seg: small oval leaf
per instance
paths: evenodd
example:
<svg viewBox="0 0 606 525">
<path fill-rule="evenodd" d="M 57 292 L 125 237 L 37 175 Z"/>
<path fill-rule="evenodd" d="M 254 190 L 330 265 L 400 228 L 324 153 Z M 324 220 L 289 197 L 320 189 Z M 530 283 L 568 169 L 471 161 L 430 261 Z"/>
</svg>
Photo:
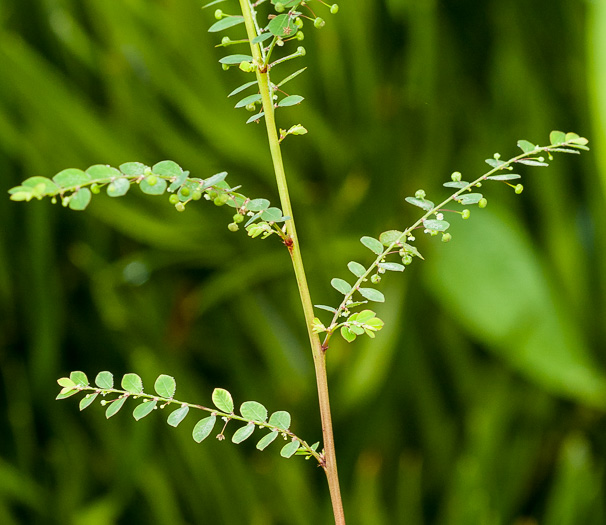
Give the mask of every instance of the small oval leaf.
<svg viewBox="0 0 606 525">
<path fill-rule="evenodd" d="M 299 95 L 291 95 L 282 99 L 278 102 L 278 106 L 281 107 L 286 107 L 295 105 L 301 103 L 304 99 L 305 98 Z"/>
<path fill-rule="evenodd" d="M 263 450 L 276 439 L 279 433 L 276 431 L 272 431 L 259 440 L 259 441 L 256 446 L 257 449 L 262 451 Z"/>
<path fill-rule="evenodd" d="M 208 30 L 208 32 L 218 32 L 237 25 L 244 23 L 244 17 L 239 15 L 235 15 L 233 16 L 225 17 L 218 21 L 213 24 Z"/>
<path fill-rule="evenodd" d="M 413 205 L 421 208 L 427 211 L 429 211 L 433 209 L 435 204 L 431 201 L 424 199 L 420 199 L 413 197 L 406 197 L 405 200 L 409 203 Z"/>
<path fill-rule="evenodd" d="M 424 221 L 423 220 L 423 224 L 426 229 L 432 231 L 445 231 L 451 226 L 449 222 L 442 220 L 428 219 Z"/>
<path fill-rule="evenodd" d="M 378 240 L 372 237 L 365 236 L 360 239 L 361 243 L 375 253 L 375 254 L 380 255 L 383 251 L 383 247 L 382 243 Z"/>
<path fill-rule="evenodd" d="M 357 291 L 365 298 L 371 301 L 378 302 L 384 302 L 385 298 L 383 294 L 379 291 L 375 289 L 371 288 L 361 288 Z"/>
<path fill-rule="evenodd" d="M 111 197 L 118 197 L 122 196 L 126 194 L 130 188 L 130 182 L 127 178 L 123 177 L 118 177 L 107 186 L 107 195 Z"/>
<path fill-rule="evenodd" d="M 397 263 L 390 262 L 387 262 L 383 263 L 379 263 L 379 267 L 385 270 L 403 272 L 405 268 L 405 266 L 401 264 Z"/>
<path fill-rule="evenodd" d="M 289 458 L 293 456 L 295 454 L 299 447 L 299 441 L 295 439 L 283 447 L 280 452 L 280 455 L 285 458 Z"/>
<path fill-rule="evenodd" d="M 176 382 L 174 378 L 170 376 L 162 374 L 156 380 L 154 385 L 154 389 L 159 396 L 165 398 L 172 398 L 176 391 Z"/>
<path fill-rule="evenodd" d="M 286 430 L 290 427 L 291 421 L 291 415 L 286 411 L 278 411 L 273 413 L 272 413 L 269 420 L 269 424 L 274 426 L 282 430 Z"/>
<path fill-rule="evenodd" d="M 349 293 L 350 292 L 352 288 L 350 284 L 345 281 L 345 280 L 337 278 L 333 278 L 331 281 L 331 286 L 341 293 L 345 295 Z"/>
<path fill-rule="evenodd" d="M 136 374 L 132 373 L 124 374 L 121 384 L 122 388 L 128 392 L 134 394 L 139 394 L 143 392 L 143 386 L 141 378 Z"/>
<path fill-rule="evenodd" d="M 236 431 L 232 437 L 232 442 L 236 444 L 242 443 L 243 441 L 247 439 L 251 436 L 255 429 L 255 425 L 252 423 L 248 423 L 248 424 L 240 428 Z"/>
<path fill-rule="evenodd" d="M 133 411 L 133 416 L 135 420 L 139 420 L 146 416 L 153 411 L 157 404 L 156 400 L 150 401 L 152 400 L 146 400 L 139 404 Z"/>
<path fill-rule="evenodd" d="M 231 394 L 227 390 L 220 388 L 215 388 L 212 394 L 212 400 L 214 404 L 217 408 L 223 412 L 229 413 L 233 412 L 234 405 L 233 400 Z"/>
<path fill-rule="evenodd" d="M 461 195 L 456 199 L 460 204 L 464 205 L 475 204 L 479 202 L 483 197 L 484 196 L 480 193 L 470 193 L 466 194 Z"/>
<path fill-rule="evenodd" d="M 108 419 L 117 413 L 121 409 L 125 402 L 128 397 L 127 395 L 123 395 L 110 403 L 107 408 L 105 414 L 107 419 Z"/>
<path fill-rule="evenodd" d="M 396 230 L 390 230 L 382 233 L 379 237 L 379 241 L 386 247 L 397 241 L 401 240 L 401 235 L 402 237 L 403 232 Z"/>
<path fill-rule="evenodd" d="M 80 411 L 84 410 L 86 408 L 92 404 L 98 396 L 98 392 L 92 394 L 88 394 L 80 400 L 79 407 Z"/>
<path fill-rule="evenodd" d="M 199 443 L 208 437 L 212 431 L 216 422 L 216 416 L 209 416 L 197 422 L 193 429 L 192 436 L 195 442 Z"/>
<path fill-rule="evenodd" d="M 350 271 L 357 277 L 362 277 L 366 272 L 366 268 L 362 265 L 361 264 L 354 261 L 350 261 L 347 266 Z"/>
<path fill-rule="evenodd" d="M 95 379 L 95 383 L 99 388 L 104 389 L 112 389 L 114 384 L 113 377 L 112 373 L 107 371 L 103 371 L 98 373 Z"/>
<path fill-rule="evenodd" d="M 180 424 L 187 415 L 189 411 L 189 406 L 185 405 L 175 410 L 169 415 L 167 419 L 167 423 L 171 426 L 176 427 Z"/>
<path fill-rule="evenodd" d="M 248 420 L 259 422 L 264 422 L 267 420 L 268 412 L 266 408 L 261 404 L 255 401 L 246 401 L 241 405 L 240 410 L 242 417 Z"/>
<path fill-rule="evenodd" d="M 76 211 L 81 211 L 85 209 L 91 201 L 92 195 L 91 191 L 87 188 L 82 188 L 70 196 L 69 203 L 69 208 Z"/>
<path fill-rule="evenodd" d="M 74 371 L 70 373 L 70 378 L 72 382 L 76 385 L 80 387 L 87 387 L 89 386 L 89 382 L 87 377 L 85 373 L 80 371 Z"/>
</svg>

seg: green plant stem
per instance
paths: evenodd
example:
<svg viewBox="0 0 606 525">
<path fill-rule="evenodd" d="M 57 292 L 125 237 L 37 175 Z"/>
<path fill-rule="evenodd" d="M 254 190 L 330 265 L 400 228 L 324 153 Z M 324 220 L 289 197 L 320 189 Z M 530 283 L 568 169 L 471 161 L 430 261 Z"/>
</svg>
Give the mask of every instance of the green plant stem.
<svg viewBox="0 0 606 525">
<path fill-rule="evenodd" d="M 286 221 L 288 240 L 293 243 L 288 246 L 298 287 L 313 357 L 319 399 L 324 449 L 324 464 L 322 465 L 327 477 L 335 521 L 336 525 L 345 525 L 345 520 L 339 484 L 327 378 L 325 353 L 319 337 L 311 328 L 314 317 L 313 306 L 306 277 L 294 220 L 282 158 L 278 132 L 275 121 L 273 95 L 268 70 L 260 70 L 264 63 L 259 44 L 251 44 L 251 50 L 255 64 L 257 64 L 256 75 L 262 100 L 269 143 L 283 214 L 291 218 Z M 249 0 L 239 0 L 244 18 L 247 34 L 251 42 L 257 35 L 255 20 Z"/>
</svg>

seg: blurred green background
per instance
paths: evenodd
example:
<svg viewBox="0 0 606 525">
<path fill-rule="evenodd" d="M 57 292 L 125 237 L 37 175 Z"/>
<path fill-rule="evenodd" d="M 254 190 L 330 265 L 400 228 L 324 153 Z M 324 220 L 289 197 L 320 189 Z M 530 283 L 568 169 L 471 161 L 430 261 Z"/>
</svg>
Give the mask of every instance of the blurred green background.
<svg viewBox="0 0 606 525">
<path fill-rule="evenodd" d="M 278 112 L 282 128 L 301 121 L 311 133 L 284 141 L 284 150 L 314 302 L 334 305 L 340 297 L 329 285 L 331 277 L 347 277 L 346 262 L 371 260 L 358 237 L 409 225 L 419 214 L 403 200 L 422 186 L 431 198 L 447 195 L 441 184 L 457 169 L 469 180 L 486 169 L 483 160 L 498 151 L 508 159 L 520 138 L 544 145 L 552 128 L 588 136 L 592 151 L 579 157 L 559 155 L 549 169 L 525 168 L 522 197 L 501 183 L 485 188 L 490 205 L 464 222 L 454 220 L 451 244 L 417 239 L 427 261 L 383 281 L 387 302 L 376 309 L 387 325 L 375 340 L 348 345 L 335 339 L 328 358 L 341 482 L 350 525 L 561 525 L 606 524 L 605 491 L 606 431 L 606 215 L 606 3 L 601 0 L 380 0 L 343 2 L 337 17 L 318 4 L 312 7 L 328 21 L 322 31 L 305 26 L 307 56 L 291 65 L 310 69 L 288 87 L 307 98 L 303 105 Z M 108 422 L 98 404 L 80 414 L 74 398 L 57 403 L 57 379 L 72 370 L 140 373 L 149 388 L 160 372 L 177 377 L 177 397 L 206 404 L 217 385 L 229 389 L 238 404 L 250 398 L 294 414 L 293 429 L 311 443 L 320 438 L 316 391 L 303 322 L 288 255 L 276 239 L 262 241 L 227 232 L 228 211 L 201 203 L 180 214 L 165 200 L 131 193 L 125 199 L 95 198 L 84 214 L 48 202 L 14 203 L 6 195 L 0 207 L 0 523 L 5 524 L 303 524 L 332 522 L 323 472 L 303 459 L 282 460 L 277 444 L 260 454 L 252 441 L 239 446 L 210 439 L 199 445 L 191 439 L 194 414 L 173 430 L 158 413 L 135 424 L 128 407 Z M 2 192 L 33 175 L 51 176 L 66 167 L 174 160 L 200 178 L 227 169 L 230 182 L 252 196 L 277 200 L 262 126 L 243 124 L 249 116 L 225 95 L 245 80 L 239 70 L 222 71 L 217 62 L 225 51 L 213 47 L 221 37 L 206 31 L 215 19 L 199 0 L 0 0 L 0 178 Z M 237 12 L 235 0 L 221 6 L 226 13 Z"/>
</svg>

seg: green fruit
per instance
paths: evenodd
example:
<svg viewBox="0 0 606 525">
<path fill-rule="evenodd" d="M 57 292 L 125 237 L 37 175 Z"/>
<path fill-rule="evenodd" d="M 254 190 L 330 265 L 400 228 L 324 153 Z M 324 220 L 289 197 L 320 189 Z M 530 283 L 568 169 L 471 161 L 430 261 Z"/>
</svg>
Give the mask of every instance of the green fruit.
<svg viewBox="0 0 606 525">
<path fill-rule="evenodd" d="M 99 194 L 101 190 L 98 184 L 97 183 L 93 183 L 90 188 L 91 192 L 94 194 Z"/>
<path fill-rule="evenodd" d="M 178 202 L 175 206 L 176 210 L 180 212 L 183 212 L 185 210 L 185 206 L 182 202 Z"/>
<path fill-rule="evenodd" d="M 323 27 L 325 25 L 325 21 L 320 17 L 317 17 L 314 21 L 314 27 L 318 29 Z"/>
<path fill-rule="evenodd" d="M 235 232 L 239 230 L 239 226 L 235 222 L 233 223 L 228 224 L 228 228 L 231 232 Z"/>
<path fill-rule="evenodd" d="M 156 182 L 158 181 L 157 176 L 153 175 L 148 175 L 145 180 L 149 186 L 153 186 L 158 183 Z"/>
<path fill-rule="evenodd" d="M 478 203 L 478 206 L 481 208 L 485 208 L 487 205 L 487 200 L 486 198 L 482 198 Z"/>
<path fill-rule="evenodd" d="M 285 8 L 284 4 L 279 2 L 275 4 L 275 8 L 276 12 L 280 13 L 284 12 Z"/>
<path fill-rule="evenodd" d="M 221 20 L 223 17 L 223 13 L 221 9 L 217 9 L 214 14 L 216 20 Z"/>
<path fill-rule="evenodd" d="M 338 4 L 333 4 L 330 8 L 330 13 L 333 14 L 333 15 L 338 13 L 339 8 Z"/>
<path fill-rule="evenodd" d="M 244 220 L 244 216 L 238 213 L 233 216 L 233 219 L 234 223 L 238 224 L 243 222 Z"/>
<path fill-rule="evenodd" d="M 254 112 L 256 109 L 256 107 L 254 103 L 250 103 L 245 106 L 245 109 L 250 112 Z"/>
<path fill-rule="evenodd" d="M 297 49 L 297 53 L 298 52 L 300 56 L 305 56 L 306 52 L 305 48 L 301 46 L 300 45 Z"/>
<path fill-rule="evenodd" d="M 299 30 L 300 29 L 303 27 L 303 20 L 299 17 L 298 16 L 295 20 L 295 24 Z"/>
<path fill-rule="evenodd" d="M 413 259 L 411 255 L 407 254 L 402 259 L 402 263 L 405 265 L 409 265 L 411 264 Z"/>
<path fill-rule="evenodd" d="M 227 64 L 222 64 L 222 68 L 225 72 L 226 71 L 228 70 L 230 66 Z"/>
<path fill-rule="evenodd" d="M 228 194 L 224 193 L 223 193 L 218 196 L 213 201 L 216 206 L 222 206 L 226 204 L 228 202 L 229 198 Z"/>
<path fill-rule="evenodd" d="M 448 242 L 450 241 L 452 237 L 450 233 L 444 233 L 442 236 L 442 242 Z"/>
<path fill-rule="evenodd" d="M 221 44 L 224 46 L 228 45 L 231 41 L 231 40 L 228 36 L 224 36 L 221 41 Z"/>
<path fill-rule="evenodd" d="M 298 31 L 296 35 L 297 40 L 301 41 L 304 40 L 304 33 L 302 31 Z"/>
<path fill-rule="evenodd" d="M 197 190 L 192 193 L 192 199 L 195 201 L 197 201 L 201 199 L 202 195 L 202 193 L 198 190 Z"/>
<path fill-rule="evenodd" d="M 464 209 L 461 214 L 463 219 L 468 219 L 470 216 L 470 210 L 468 209 Z"/>
<path fill-rule="evenodd" d="M 179 190 L 179 194 L 183 197 L 188 197 L 190 194 L 190 190 L 189 188 L 184 186 Z"/>
<path fill-rule="evenodd" d="M 523 188 L 524 189 L 522 184 L 517 184 L 514 190 L 516 194 L 520 194 L 523 192 Z"/>
<path fill-rule="evenodd" d="M 420 189 L 415 192 L 415 198 L 423 200 L 424 198 L 425 200 L 426 195 L 425 191 L 421 189 Z"/>
<path fill-rule="evenodd" d="M 178 204 L 180 202 L 177 194 L 171 194 L 169 198 L 169 202 L 174 205 Z"/>
<path fill-rule="evenodd" d="M 454 182 L 460 182 L 462 179 L 462 175 L 461 173 L 457 171 L 458 172 L 453 172 L 451 175 L 451 180 Z"/>
</svg>

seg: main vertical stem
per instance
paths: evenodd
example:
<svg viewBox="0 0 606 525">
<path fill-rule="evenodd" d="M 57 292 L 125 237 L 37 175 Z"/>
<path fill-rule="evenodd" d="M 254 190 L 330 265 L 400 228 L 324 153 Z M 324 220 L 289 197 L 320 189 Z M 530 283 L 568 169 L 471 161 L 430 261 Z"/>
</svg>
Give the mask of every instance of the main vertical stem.
<svg viewBox="0 0 606 525">
<path fill-rule="evenodd" d="M 291 218 L 286 221 L 287 234 L 293 242 L 289 249 L 302 304 L 313 357 L 319 401 L 324 445 L 324 464 L 322 465 L 327 477 L 335 521 L 336 525 L 345 525 L 345 520 L 339 483 L 330 406 L 326 367 L 325 353 L 318 335 L 311 330 L 314 317 L 313 306 L 308 286 L 295 224 L 281 152 L 280 143 L 274 115 L 273 91 L 271 90 L 268 71 L 262 71 L 257 67 L 256 74 L 262 100 L 271 156 L 273 163 L 283 214 Z M 248 37 L 251 42 L 257 35 L 250 0 L 240 0 Z M 254 62 L 259 65 L 263 63 L 262 55 L 258 44 L 251 44 Z"/>
</svg>

